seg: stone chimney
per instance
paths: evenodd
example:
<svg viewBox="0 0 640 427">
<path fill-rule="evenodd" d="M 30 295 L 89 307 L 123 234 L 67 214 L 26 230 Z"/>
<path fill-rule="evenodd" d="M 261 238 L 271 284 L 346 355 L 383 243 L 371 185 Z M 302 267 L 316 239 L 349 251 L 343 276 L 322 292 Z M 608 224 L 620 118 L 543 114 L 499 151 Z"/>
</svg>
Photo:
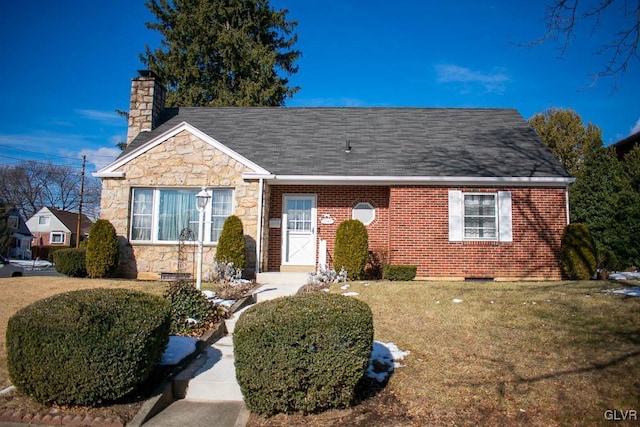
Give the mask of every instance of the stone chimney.
<svg viewBox="0 0 640 427">
<path fill-rule="evenodd" d="M 150 131 L 159 125 L 159 117 L 165 107 L 166 89 L 153 72 L 146 70 L 141 70 L 138 77 L 133 78 L 132 81 L 128 122 L 127 145 L 141 132 L 146 132 Z"/>
</svg>

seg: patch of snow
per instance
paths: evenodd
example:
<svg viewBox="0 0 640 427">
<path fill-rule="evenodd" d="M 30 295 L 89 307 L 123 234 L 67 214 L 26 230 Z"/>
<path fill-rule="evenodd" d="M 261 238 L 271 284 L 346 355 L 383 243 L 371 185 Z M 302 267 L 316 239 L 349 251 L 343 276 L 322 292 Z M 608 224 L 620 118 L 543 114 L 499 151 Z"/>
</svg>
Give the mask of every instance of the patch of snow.
<svg viewBox="0 0 640 427">
<path fill-rule="evenodd" d="M 341 294 L 344 296 L 357 296 L 360 294 L 357 292 L 346 292 Z"/>
<path fill-rule="evenodd" d="M 233 300 L 218 298 L 212 298 L 214 299 L 210 300 L 216 304 L 227 307 L 230 307 L 237 301 Z"/>
<path fill-rule="evenodd" d="M 461 303 L 464 301 L 461 299 L 455 298 L 451 301 L 454 303 Z"/>
<path fill-rule="evenodd" d="M 328 288 L 323 288 L 322 291 L 326 292 L 330 292 L 330 289 Z"/>
<path fill-rule="evenodd" d="M 7 394 L 15 390 L 15 387 L 12 385 L 0 390 L 0 396 Z"/>
<path fill-rule="evenodd" d="M 196 324 L 198 323 L 197 319 L 191 318 L 190 317 L 186 319 L 187 323 L 192 324 Z"/>
<path fill-rule="evenodd" d="M 341 285 L 340 289 L 345 290 L 349 289 L 350 285 L 348 284 L 346 284 L 342 286 Z"/>
<path fill-rule="evenodd" d="M 617 273 L 612 273 L 608 275 L 609 280 L 640 280 L 640 272 L 615 272 Z"/>
<path fill-rule="evenodd" d="M 26 271 L 30 271 L 42 269 L 52 268 L 53 264 L 46 260 L 17 260 L 11 259 L 9 263 L 22 267 Z"/>
<path fill-rule="evenodd" d="M 366 372 L 367 377 L 377 380 L 379 382 L 385 381 L 394 369 L 402 366 L 397 360 L 402 360 L 411 352 L 400 350 L 393 342 L 385 343 L 378 341 L 374 341 L 373 343 L 369 366 Z"/>
<path fill-rule="evenodd" d="M 635 296 L 640 297 L 640 287 L 631 287 L 633 288 L 619 289 L 613 289 L 603 290 L 602 292 L 606 293 L 623 294 L 621 295 L 631 296 Z"/>
<path fill-rule="evenodd" d="M 202 292 L 207 299 L 211 299 L 215 298 L 216 293 L 214 291 L 208 290 L 203 290 Z"/>
<path fill-rule="evenodd" d="M 435 303 L 435 304 L 439 304 L 440 302 L 438 299 Z"/>
<path fill-rule="evenodd" d="M 196 346 L 198 339 L 190 337 L 174 336 L 169 336 L 169 343 L 165 351 L 161 360 L 160 365 L 175 365 L 177 364 L 186 357 L 191 354 L 196 350 Z"/>
</svg>

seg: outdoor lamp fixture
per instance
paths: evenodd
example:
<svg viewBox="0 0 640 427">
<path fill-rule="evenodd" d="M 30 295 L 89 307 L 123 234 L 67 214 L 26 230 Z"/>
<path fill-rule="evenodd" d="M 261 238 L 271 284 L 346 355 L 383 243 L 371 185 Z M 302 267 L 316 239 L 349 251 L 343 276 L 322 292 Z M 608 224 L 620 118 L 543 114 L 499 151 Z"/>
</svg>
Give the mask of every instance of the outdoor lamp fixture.
<svg viewBox="0 0 640 427">
<path fill-rule="evenodd" d="M 196 201 L 197 207 L 199 211 L 198 234 L 198 248 L 197 271 L 196 285 L 198 290 L 201 290 L 202 272 L 203 250 L 204 221 L 204 214 L 206 206 L 208 202 L 211 197 L 207 191 L 206 192 L 206 187 L 202 187 L 201 191 L 196 195 Z"/>
</svg>

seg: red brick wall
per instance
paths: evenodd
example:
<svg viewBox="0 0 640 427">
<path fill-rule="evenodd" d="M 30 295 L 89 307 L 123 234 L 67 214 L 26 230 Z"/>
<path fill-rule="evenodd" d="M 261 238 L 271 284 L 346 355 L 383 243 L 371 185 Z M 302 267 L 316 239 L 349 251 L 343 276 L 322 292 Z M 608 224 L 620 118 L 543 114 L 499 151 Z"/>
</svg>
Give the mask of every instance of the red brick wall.
<svg viewBox="0 0 640 427">
<path fill-rule="evenodd" d="M 491 188 L 399 187 L 391 189 L 390 206 L 390 246 L 391 262 L 395 264 L 412 264 L 418 266 L 417 276 L 424 277 L 490 278 L 560 279 L 559 252 L 562 232 L 566 224 L 565 195 L 563 188 Z M 512 222 L 513 242 L 449 242 L 448 225 L 448 190 L 475 191 L 511 191 L 512 201 Z"/>
<path fill-rule="evenodd" d="M 343 221 L 351 219 L 352 209 L 359 202 L 369 202 L 376 210 L 376 219 L 367 226 L 370 250 L 387 250 L 388 244 L 389 216 L 389 187 L 379 186 L 271 186 L 270 211 L 268 218 L 281 218 L 283 195 L 300 193 L 317 195 L 318 238 L 327 240 L 328 261 L 332 258 L 336 231 L 339 224 Z M 281 229 L 269 229 L 268 262 L 268 271 L 278 271 L 281 263 Z M 335 219 L 335 223 L 330 225 L 320 223 L 320 218 L 327 213 Z"/>
<path fill-rule="evenodd" d="M 272 186 L 268 218 L 281 218 L 282 194 L 317 194 L 319 239 L 327 239 L 328 252 L 332 256 L 336 230 L 339 223 L 351 218 L 351 210 L 358 202 L 368 202 L 376 208 L 376 219 L 368 227 L 370 249 L 380 255 L 384 260 L 394 264 L 412 264 L 418 266 L 417 276 L 433 278 L 487 278 L 560 279 L 559 257 L 558 259 L 561 235 L 566 224 L 565 195 L 563 188 L 500 188 L 436 187 L 332 186 Z M 448 190 L 475 191 L 511 191 L 513 242 L 449 242 L 448 217 Z M 281 259 L 281 229 L 269 229 L 268 260 L 268 271 L 279 271 Z M 320 224 L 320 219 L 327 212 L 337 221 L 331 225 Z"/>
</svg>

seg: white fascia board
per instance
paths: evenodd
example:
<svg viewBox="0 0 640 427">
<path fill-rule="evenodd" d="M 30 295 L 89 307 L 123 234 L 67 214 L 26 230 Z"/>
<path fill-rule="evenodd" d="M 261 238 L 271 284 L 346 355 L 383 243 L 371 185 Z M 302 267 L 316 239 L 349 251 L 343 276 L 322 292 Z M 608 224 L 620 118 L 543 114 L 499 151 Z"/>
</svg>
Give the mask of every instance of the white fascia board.
<svg viewBox="0 0 640 427">
<path fill-rule="evenodd" d="M 242 178 L 245 180 L 257 180 L 261 179 L 266 180 L 272 180 L 276 178 L 276 175 L 271 174 L 267 173 L 260 173 L 246 172 L 242 174 Z"/>
<path fill-rule="evenodd" d="M 125 174 L 124 172 L 104 172 L 98 171 L 92 173 L 92 176 L 98 178 L 124 178 Z"/>
<path fill-rule="evenodd" d="M 276 175 L 272 178 L 264 177 L 271 184 L 326 185 L 435 185 L 458 186 L 542 186 L 563 187 L 576 180 L 573 178 L 565 177 L 461 177 L 405 176 L 327 176 L 305 175 Z"/>
<path fill-rule="evenodd" d="M 124 173 L 115 171 L 120 167 L 169 139 L 184 131 L 188 132 L 247 167 L 259 174 L 270 174 L 265 169 L 241 155 L 215 139 L 186 122 L 181 122 L 172 128 L 159 135 L 126 155 L 101 169 L 93 175 L 97 177 L 124 177 Z M 121 173 L 123 176 L 113 176 L 114 173 Z"/>
</svg>

